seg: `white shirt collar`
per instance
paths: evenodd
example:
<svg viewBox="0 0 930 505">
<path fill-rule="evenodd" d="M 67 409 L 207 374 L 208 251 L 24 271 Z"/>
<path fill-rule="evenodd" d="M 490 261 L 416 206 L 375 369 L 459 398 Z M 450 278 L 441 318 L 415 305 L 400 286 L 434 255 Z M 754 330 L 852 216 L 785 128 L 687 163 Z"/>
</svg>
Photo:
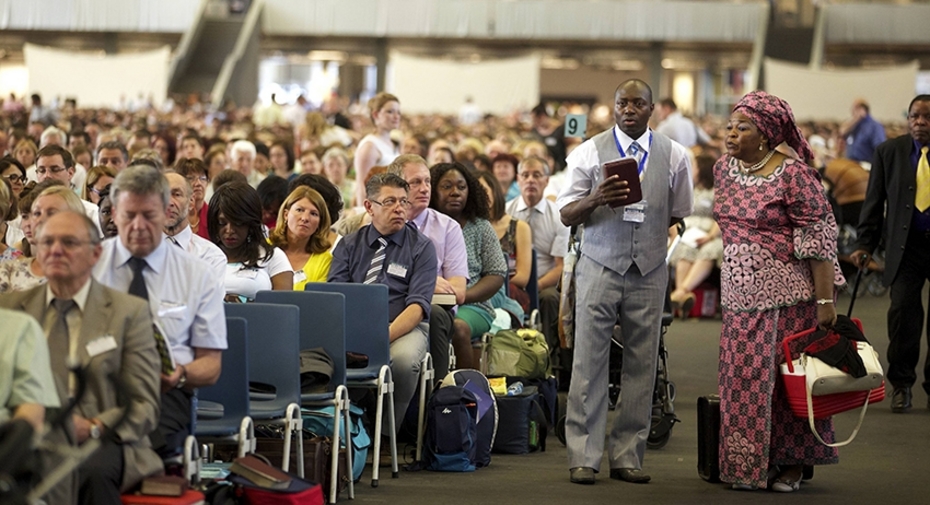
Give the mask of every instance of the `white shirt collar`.
<svg viewBox="0 0 930 505">
<path fill-rule="evenodd" d="M 522 195 L 514 200 L 516 200 L 516 205 L 515 212 L 521 212 L 529 208 Z M 537 204 L 531 207 L 541 213 L 545 213 L 547 204 L 546 199 L 542 198 Z"/>
<path fill-rule="evenodd" d="M 72 299 L 76 304 L 81 312 L 83 313 L 92 279 L 89 277 L 82 287 L 76 292 Z M 52 302 L 56 297 L 52 291 L 51 287 L 46 283 L 46 307 L 50 306 Z"/>
<path fill-rule="evenodd" d="M 190 251 L 190 244 L 192 240 L 193 234 L 191 228 L 188 224 L 180 232 L 173 236 L 174 240 L 180 245 L 182 249 L 186 251 Z M 168 235 L 164 233 L 163 241 L 167 240 Z"/>
<path fill-rule="evenodd" d="M 149 255 L 144 258 L 148 266 L 156 273 L 162 272 L 165 264 L 167 253 L 167 245 L 168 241 L 163 236 L 160 244 Z M 121 267 L 127 263 L 132 256 L 131 252 L 123 245 L 120 237 L 115 237 L 115 246 L 114 262 L 117 267 Z"/>
<path fill-rule="evenodd" d="M 624 151 L 628 156 L 629 152 L 629 148 L 634 140 L 642 147 L 643 151 L 648 152 L 650 148 L 649 139 L 651 133 L 651 129 L 647 127 L 643 134 L 638 139 L 632 139 L 616 125 L 614 127 L 614 132 Z"/>
</svg>

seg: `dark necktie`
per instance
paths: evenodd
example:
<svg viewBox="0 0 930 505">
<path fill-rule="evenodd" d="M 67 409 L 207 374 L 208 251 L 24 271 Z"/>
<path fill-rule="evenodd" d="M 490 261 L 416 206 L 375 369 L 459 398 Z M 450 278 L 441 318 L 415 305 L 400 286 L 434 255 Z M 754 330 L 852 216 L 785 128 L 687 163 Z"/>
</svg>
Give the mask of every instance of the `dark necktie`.
<svg viewBox="0 0 930 505">
<path fill-rule="evenodd" d="M 180 243 L 177 241 L 175 237 L 171 236 L 167 236 L 168 241 L 178 247 L 181 247 Z"/>
<path fill-rule="evenodd" d="M 66 317 L 68 312 L 77 306 L 73 300 L 53 299 L 52 304 L 56 312 L 54 321 L 48 335 L 48 345 L 50 357 L 50 363 L 56 382 L 60 398 L 66 398 L 69 393 L 67 360 L 70 354 L 70 336 Z"/>
<path fill-rule="evenodd" d="M 371 284 L 375 282 L 382 271 L 386 253 L 386 248 L 387 242 L 385 238 L 381 237 L 378 240 L 380 246 L 372 259 L 363 284 Z"/>
<path fill-rule="evenodd" d="M 129 287 L 128 293 L 142 298 L 148 301 L 148 292 L 143 275 L 143 271 L 147 264 L 143 258 L 131 257 L 128 262 L 133 274 L 133 277 Z"/>
</svg>

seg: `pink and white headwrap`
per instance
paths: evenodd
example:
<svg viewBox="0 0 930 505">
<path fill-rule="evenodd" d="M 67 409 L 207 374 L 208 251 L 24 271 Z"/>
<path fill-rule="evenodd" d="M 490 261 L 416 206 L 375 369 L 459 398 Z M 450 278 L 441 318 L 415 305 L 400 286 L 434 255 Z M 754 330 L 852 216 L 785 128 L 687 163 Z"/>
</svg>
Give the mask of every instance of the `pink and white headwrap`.
<svg viewBox="0 0 930 505">
<path fill-rule="evenodd" d="M 768 148 L 773 149 L 784 142 L 796 151 L 805 163 L 810 164 L 814 158 L 814 153 L 795 122 L 792 110 L 787 102 L 773 95 L 757 90 L 746 94 L 734 107 L 733 112 L 739 112 L 748 117 L 768 140 Z"/>
</svg>

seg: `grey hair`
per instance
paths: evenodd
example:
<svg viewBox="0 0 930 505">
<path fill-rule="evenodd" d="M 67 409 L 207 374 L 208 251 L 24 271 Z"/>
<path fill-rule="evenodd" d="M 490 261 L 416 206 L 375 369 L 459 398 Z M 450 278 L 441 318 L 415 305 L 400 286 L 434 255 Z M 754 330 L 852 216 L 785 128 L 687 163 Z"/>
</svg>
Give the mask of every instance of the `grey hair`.
<svg viewBox="0 0 930 505">
<path fill-rule="evenodd" d="M 550 167 L 547 161 L 542 158 L 535 156 L 531 156 L 522 160 L 519 164 L 516 170 L 518 175 L 523 167 L 524 168 L 527 164 L 538 164 L 542 166 L 544 170 L 546 176 L 551 175 Z"/>
<path fill-rule="evenodd" d="M 366 185 L 366 197 L 370 200 L 380 193 L 381 189 L 386 186 L 404 189 L 405 191 L 409 191 L 409 184 L 401 177 L 397 175 L 388 173 L 375 174 L 370 178 Z"/>
<path fill-rule="evenodd" d="M 321 160 L 321 162 L 325 164 L 328 160 L 335 158 L 340 158 L 344 161 L 347 166 L 350 166 L 350 162 L 348 153 L 341 147 L 336 146 L 330 148 L 326 150 Z"/>
<path fill-rule="evenodd" d="M 142 196 L 160 195 L 164 208 L 167 208 L 170 197 L 170 187 L 165 177 L 155 168 L 140 164 L 128 167 L 119 173 L 112 184 L 111 191 L 111 200 L 114 204 L 118 201 L 120 193 L 127 192 Z"/>
<path fill-rule="evenodd" d="M 257 151 L 254 144 L 252 142 L 245 140 L 238 140 L 232 144 L 230 151 L 231 158 L 237 152 L 241 152 L 249 154 L 251 158 L 255 158 L 257 154 Z"/>
<path fill-rule="evenodd" d="M 45 146 L 49 137 L 55 136 L 59 137 L 60 141 L 64 141 L 66 139 L 66 135 L 64 131 L 60 129 L 53 125 L 48 127 L 41 133 L 40 138 L 40 145 Z"/>
</svg>

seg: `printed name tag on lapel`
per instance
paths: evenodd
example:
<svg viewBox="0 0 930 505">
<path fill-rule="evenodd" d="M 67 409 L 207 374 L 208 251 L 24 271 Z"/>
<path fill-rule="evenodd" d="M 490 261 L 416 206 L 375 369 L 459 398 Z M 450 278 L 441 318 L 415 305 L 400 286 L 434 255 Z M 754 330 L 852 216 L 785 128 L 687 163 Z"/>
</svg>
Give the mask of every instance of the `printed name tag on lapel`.
<svg viewBox="0 0 930 505">
<path fill-rule="evenodd" d="M 407 267 L 400 265 L 396 263 L 390 263 L 387 270 L 388 274 L 398 277 L 405 278 L 407 274 Z"/>
<path fill-rule="evenodd" d="M 298 270 L 293 272 L 293 283 L 296 284 L 300 282 L 306 281 L 307 279 L 306 273 L 302 270 Z"/>
<path fill-rule="evenodd" d="M 91 341 L 86 344 L 86 351 L 91 358 L 117 348 L 117 344 L 115 338 L 109 334 Z"/>
<path fill-rule="evenodd" d="M 644 222 L 645 210 L 646 207 L 644 203 L 640 202 L 641 203 L 631 204 L 624 207 L 623 216 L 623 220 L 627 222 L 641 223 Z"/>
</svg>

